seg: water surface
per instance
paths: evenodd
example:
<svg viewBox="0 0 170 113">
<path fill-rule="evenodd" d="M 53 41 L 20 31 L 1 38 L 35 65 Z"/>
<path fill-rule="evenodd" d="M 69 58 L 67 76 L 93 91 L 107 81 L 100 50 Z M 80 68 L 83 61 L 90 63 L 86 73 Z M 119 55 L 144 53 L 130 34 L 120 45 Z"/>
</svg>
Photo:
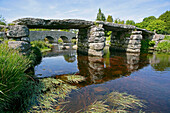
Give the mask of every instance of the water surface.
<svg viewBox="0 0 170 113">
<path fill-rule="evenodd" d="M 170 111 L 170 55 L 160 54 L 155 54 L 151 55 L 147 54 L 134 54 L 130 53 L 110 52 L 106 49 L 106 54 L 103 58 L 99 57 L 83 56 L 85 55 L 76 54 L 76 51 L 65 51 L 59 53 L 55 51 L 47 53 L 40 64 L 35 67 L 35 74 L 39 77 L 48 77 L 52 76 L 57 77 L 66 74 L 74 73 L 79 74 L 86 77 L 86 81 L 78 84 L 73 84 L 80 88 L 78 91 L 72 91 L 69 99 L 70 103 L 66 105 L 65 110 L 73 113 L 81 109 L 85 108 L 96 100 L 100 99 L 104 95 L 109 93 L 113 91 L 126 92 L 136 96 L 140 99 L 147 100 L 146 106 L 148 106 L 142 110 L 146 112 L 169 113 Z"/>
</svg>

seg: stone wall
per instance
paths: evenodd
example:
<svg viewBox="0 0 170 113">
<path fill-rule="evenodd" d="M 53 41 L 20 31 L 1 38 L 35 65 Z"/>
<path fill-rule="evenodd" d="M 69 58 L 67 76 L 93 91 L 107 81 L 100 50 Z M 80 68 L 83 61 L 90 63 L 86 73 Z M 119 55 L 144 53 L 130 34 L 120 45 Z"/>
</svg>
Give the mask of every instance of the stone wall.
<svg viewBox="0 0 170 113">
<path fill-rule="evenodd" d="M 38 40 L 43 40 L 48 36 L 52 37 L 54 40 L 54 42 L 58 42 L 58 39 L 62 36 L 67 37 L 67 41 L 65 42 L 71 42 L 71 39 L 74 37 L 76 37 L 76 34 L 74 33 L 62 31 L 30 31 L 30 32 L 29 36 L 31 41 Z"/>
<path fill-rule="evenodd" d="M 118 31 L 116 32 L 117 31 L 112 31 L 111 42 L 111 48 L 112 50 L 125 51 L 127 50 L 128 45 L 130 38 L 130 36 L 126 35 L 131 33 L 132 32 L 127 32 L 123 31 L 125 32 L 120 31 L 122 32 Z"/>
<path fill-rule="evenodd" d="M 106 41 L 104 34 L 104 28 L 103 30 L 102 25 L 97 25 L 99 26 L 93 25 L 95 26 L 92 26 L 87 29 L 81 29 L 79 30 L 78 39 L 78 52 L 84 53 L 89 55 L 96 56 L 103 56 L 104 54 L 103 50 L 105 46 L 105 39 Z"/>
<path fill-rule="evenodd" d="M 139 53 L 140 51 L 141 45 L 142 35 L 142 31 L 132 31 L 132 36 L 131 34 L 130 38 L 127 49 L 126 51 L 129 52 Z"/>
<path fill-rule="evenodd" d="M 8 46 L 11 48 L 15 49 L 19 49 L 21 53 L 25 54 L 29 54 L 30 52 L 30 46 L 31 48 L 30 42 L 30 38 L 28 37 L 29 35 L 29 28 L 28 30 L 27 26 L 23 25 L 14 25 L 12 26 L 8 26 L 7 29 L 7 35 L 6 35 L 8 39 L 17 40 L 15 41 L 8 41 Z"/>
</svg>

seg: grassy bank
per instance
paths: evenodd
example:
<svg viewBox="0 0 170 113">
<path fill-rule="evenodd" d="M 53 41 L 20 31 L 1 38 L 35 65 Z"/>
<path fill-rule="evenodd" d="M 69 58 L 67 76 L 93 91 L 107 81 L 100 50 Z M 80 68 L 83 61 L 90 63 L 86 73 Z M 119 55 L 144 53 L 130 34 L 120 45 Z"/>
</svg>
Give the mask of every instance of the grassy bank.
<svg viewBox="0 0 170 113">
<path fill-rule="evenodd" d="M 43 52 L 51 50 L 52 44 L 47 43 L 49 42 L 42 41 L 38 40 L 40 41 L 32 41 L 31 43 L 32 47 L 36 47 L 40 49 L 42 53 Z"/>
<path fill-rule="evenodd" d="M 36 47 L 32 47 L 30 56 L 24 56 L 16 50 L 12 49 L 9 48 L 7 44 L 0 44 L 0 104 L 0 112 L 13 112 L 18 110 L 18 113 L 21 107 L 22 106 L 22 109 L 27 108 L 21 105 L 26 101 L 29 96 L 31 96 L 30 91 L 32 91 L 28 89 L 32 89 L 36 88 L 31 86 L 34 86 L 29 84 L 35 84 L 35 82 L 33 82 L 33 75 L 29 75 L 29 74 L 25 72 L 32 68 L 41 61 L 41 56 L 42 58 L 41 51 Z"/>
<path fill-rule="evenodd" d="M 156 48 L 156 51 L 160 52 L 169 53 L 170 53 L 170 36 L 165 36 L 164 41 L 158 44 Z"/>
</svg>

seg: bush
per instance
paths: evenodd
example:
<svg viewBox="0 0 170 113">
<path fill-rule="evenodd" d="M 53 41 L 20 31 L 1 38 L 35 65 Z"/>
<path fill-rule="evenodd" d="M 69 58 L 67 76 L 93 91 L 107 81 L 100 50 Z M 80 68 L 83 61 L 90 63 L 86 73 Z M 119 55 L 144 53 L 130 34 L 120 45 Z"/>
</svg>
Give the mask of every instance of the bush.
<svg viewBox="0 0 170 113">
<path fill-rule="evenodd" d="M 164 39 L 165 40 L 170 40 L 170 35 L 166 35 Z"/>
<path fill-rule="evenodd" d="M 159 43 L 157 46 L 156 50 L 159 51 L 166 52 L 170 52 L 170 42 L 166 41 Z"/>
<path fill-rule="evenodd" d="M 30 53 L 29 58 L 33 67 L 41 62 L 42 58 L 42 54 L 40 49 L 37 47 L 31 47 L 31 55 Z"/>
<path fill-rule="evenodd" d="M 141 50 L 147 50 L 149 47 L 149 40 L 147 39 L 145 40 L 141 40 Z"/>
<path fill-rule="evenodd" d="M 23 88 L 22 84 L 26 82 L 26 74 L 24 73 L 29 67 L 30 63 L 29 58 L 20 54 L 19 51 L 11 49 L 10 49 L 5 45 L 4 44 L 0 44 L 0 78 L 0 109 L 1 109 L 9 103 L 13 97 L 13 93 L 18 91 Z"/>
<path fill-rule="evenodd" d="M 32 41 L 31 43 L 32 47 L 38 47 L 40 50 L 49 49 L 53 46 L 52 45 L 47 43 L 44 41 Z"/>
<path fill-rule="evenodd" d="M 149 47 L 154 47 L 155 43 L 155 41 L 149 41 Z"/>
</svg>

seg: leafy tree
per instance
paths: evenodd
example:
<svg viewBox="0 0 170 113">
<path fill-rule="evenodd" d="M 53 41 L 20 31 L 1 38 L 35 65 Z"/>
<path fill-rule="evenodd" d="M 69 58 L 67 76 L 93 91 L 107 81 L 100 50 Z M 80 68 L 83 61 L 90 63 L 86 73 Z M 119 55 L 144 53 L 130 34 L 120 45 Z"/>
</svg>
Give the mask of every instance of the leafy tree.
<svg viewBox="0 0 170 113">
<path fill-rule="evenodd" d="M 0 16 L 0 25 L 6 25 L 6 20 L 5 22 L 4 16 L 3 18 L 1 14 Z"/>
<path fill-rule="evenodd" d="M 107 22 L 113 22 L 113 19 L 111 15 L 108 15 L 107 20 Z"/>
<path fill-rule="evenodd" d="M 158 19 L 163 21 L 167 24 L 165 26 L 167 27 L 165 28 L 167 33 L 170 34 L 170 11 L 166 11 L 166 12 L 161 15 L 160 15 Z"/>
<path fill-rule="evenodd" d="M 114 23 L 123 24 L 124 24 L 124 20 L 120 20 L 119 18 L 116 18 L 114 22 Z"/>
<path fill-rule="evenodd" d="M 105 21 L 106 19 L 104 14 L 102 13 L 100 8 L 99 7 L 99 12 L 98 12 L 96 21 Z"/>
<path fill-rule="evenodd" d="M 132 20 L 127 20 L 126 23 L 126 25 L 135 25 L 135 22 Z"/>
<path fill-rule="evenodd" d="M 144 17 L 143 22 L 150 22 L 156 20 L 156 17 L 154 16 L 150 16 L 145 18 Z"/>
<path fill-rule="evenodd" d="M 157 33 L 162 34 L 166 33 L 166 29 L 164 28 L 166 28 L 165 24 L 166 24 L 164 21 L 160 20 L 155 20 L 151 22 L 150 23 L 146 28 L 147 30 L 152 31 L 156 30 Z"/>
</svg>

